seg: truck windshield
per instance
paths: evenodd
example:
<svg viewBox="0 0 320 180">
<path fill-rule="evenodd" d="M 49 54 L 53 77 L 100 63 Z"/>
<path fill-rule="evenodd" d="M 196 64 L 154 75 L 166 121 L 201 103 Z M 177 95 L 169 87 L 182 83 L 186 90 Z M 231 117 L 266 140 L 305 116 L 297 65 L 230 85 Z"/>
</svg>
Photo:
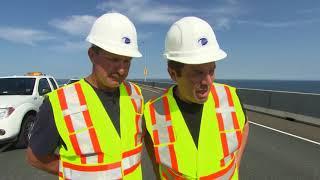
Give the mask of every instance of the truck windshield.
<svg viewBox="0 0 320 180">
<path fill-rule="evenodd" d="M 0 95 L 32 95 L 34 87 L 35 81 L 37 79 L 33 78 L 0 78 Z"/>
<path fill-rule="evenodd" d="M 70 79 L 67 83 L 67 84 L 71 84 L 80 80 L 81 79 Z"/>
</svg>

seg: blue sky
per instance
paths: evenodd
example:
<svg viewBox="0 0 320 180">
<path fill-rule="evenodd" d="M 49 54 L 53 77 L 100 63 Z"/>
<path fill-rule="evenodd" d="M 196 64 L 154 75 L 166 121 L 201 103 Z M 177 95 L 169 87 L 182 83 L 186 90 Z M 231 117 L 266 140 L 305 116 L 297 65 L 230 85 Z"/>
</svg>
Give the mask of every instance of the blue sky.
<svg viewBox="0 0 320 180">
<path fill-rule="evenodd" d="M 90 0 L 69 1 L 65 0 L 39 0 L 25 1 L 12 0 L 1 2 L 0 21 L 0 76 L 11 75 L 20 75 L 30 71 L 41 71 L 59 78 L 66 78 L 87 76 L 91 71 L 91 65 L 87 55 L 88 44 L 85 40 L 92 24 L 97 17 L 107 12 L 114 11 L 127 15 L 136 25 L 140 50 L 144 54 L 143 58 L 133 59 L 130 71 L 129 78 L 143 78 L 143 71 L 145 64 L 149 71 L 148 78 L 168 78 L 166 67 L 166 62 L 162 57 L 165 35 L 172 23 L 185 16 L 196 16 L 204 19 L 210 23 L 214 29 L 221 48 L 227 52 L 228 56 L 225 60 L 217 62 L 216 77 L 220 79 L 273 79 L 296 80 L 320 80 L 320 34 L 320 0 L 314 0 L 217 0 L 204 0 L 200 1 L 188 0 L 163 0 L 159 1 L 145 0 L 116 0 L 112 1 Z"/>
</svg>

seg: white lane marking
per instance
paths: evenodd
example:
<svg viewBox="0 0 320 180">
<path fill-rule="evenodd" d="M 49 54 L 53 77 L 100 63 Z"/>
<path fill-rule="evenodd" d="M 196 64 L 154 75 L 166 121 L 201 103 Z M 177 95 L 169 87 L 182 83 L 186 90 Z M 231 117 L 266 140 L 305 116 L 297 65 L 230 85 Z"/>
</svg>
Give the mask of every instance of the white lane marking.
<svg viewBox="0 0 320 180">
<path fill-rule="evenodd" d="M 10 147 L 13 143 L 9 143 L 4 145 L 0 148 L 0 152 L 4 151 Z"/>
<path fill-rule="evenodd" d="M 263 127 L 267 129 L 268 129 L 281 133 L 286 134 L 286 135 L 294 137 L 305 141 L 310 142 L 315 144 L 320 145 L 320 142 L 318 142 L 305 138 L 292 134 L 282 131 L 276 129 L 263 125 L 250 121 L 249 122 L 249 123 L 259 126 Z"/>
<path fill-rule="evenodd" d="M 260 124 L 250 121 L 249 122 L 249 123 L 259 126 L 263 127 L 267 129 L 268 129 L 281 133 L 286 134 L 286 135 L 294 137 L 305 141 L 310 142 L 315 144 L 320 145 L 320 142 L 318 142 L 305 138 L 292 134 L 282 131 L 276 129 Z M 161 92 L 157 92 L 150 89 L 148 89 L 144 87 L 145 88 L 141 88 L 152 92 L 158 93 L 162 93 Z"/>
<path fill-rule="evenodd" d="M 160 90 L 164 90 L 167 88 L 162 88 L 154 86 L 144 85 L 146 84 L 138 84 L 141 86 L 150 88 Z"/>
<path fill-rule="evenodd" d="M 144 89 L 155 93 L 161 94 L 162 92 L 157 91 L 143 87 L 140 88 Z M 163 88 L 163 90 L 164 90 L 164 89 Z"/>
</svg>

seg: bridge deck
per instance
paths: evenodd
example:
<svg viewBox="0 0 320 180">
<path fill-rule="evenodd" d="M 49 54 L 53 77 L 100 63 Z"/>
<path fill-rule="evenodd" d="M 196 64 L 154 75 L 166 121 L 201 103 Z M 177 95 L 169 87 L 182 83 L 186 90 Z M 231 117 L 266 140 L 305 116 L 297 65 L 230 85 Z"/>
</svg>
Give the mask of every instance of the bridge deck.
<svg viewBox="0 0 320 180">
<path fill-rule="evenodd" d="M 320 128 L 287 120 L 264 114 L 248 111 L 247 113 L 250 123 L 250 132 L 247 147 L 241 164 L 240 173 L 241 179 L 286 179 L 290 180 L 295 179 L 320 179 L 320 135 L 319 137 Z M 0 180 L 21 179 L 31 180 L 38 179 L 57 179 L 57 178 L 44 172 L 38 170 L 29 166 L 25 160 L 25 149 L 8 149 L 0 154 Z M 144 149 L 142 162 L 144 179 L 154 179 L 154 175 L 152 171 L 151 164 Z M 143 94 L 146 100 L 152 97 L 159 95 L 160 90 L 143 87 Z"/>
</svg>

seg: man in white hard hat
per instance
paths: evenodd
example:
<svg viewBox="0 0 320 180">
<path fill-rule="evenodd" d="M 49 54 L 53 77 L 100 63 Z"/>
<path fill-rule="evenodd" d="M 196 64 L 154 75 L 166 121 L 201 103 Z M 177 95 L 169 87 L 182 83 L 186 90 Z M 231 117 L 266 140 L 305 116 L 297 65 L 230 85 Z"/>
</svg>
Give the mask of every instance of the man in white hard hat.
<svg viewBox="0 0 320 180">
<path fill-rule="evenodd" d="M 185 17 L 174 23 L 169 30 L 166 37 L 164 55 L 168 63 L 168 71 L 171 78 L 176 84 L 168 89 L 164 94 L 157 98 L 149 101 L 145 106 L 144 115 L 148 132 L 145 138 L 146 144 L 149 154 L 154 161 L 154 165 L 158 175 L 162 179 L 238 179 L 238 171 L 241 159 L 247 139 L 249 126 L 237 94 L 235 88 L 224 84 L 213 83 L 215 70 L 216 66 L 215 62 L 226 57 L 226 53 L 220 49 L 213 30 L 207 22 L 196 17 Z"/>
<path fill-rule="evenodd" d="M 59 179 L 93 179 L 142 179 L 141 166 L 142 134 L 141 120 L 143 105 L 143 99 L 140 88 L 136 85 L 126 81 L 132 57 L 141 57 L 137 44 L 137 38 L 135 26 L 126 16 L 118 13 L 108 13 L 97 18 L 86 40 L 93 45 L 88 49 L 88 55 L 92 63 L 92 73 L 87 77 L 79 81 L 63 87 L 48 94 L 41 107 L 31 137 L 29 146 L 27 150 L 27 158 L 29 163 L 38 168 L 59 176 Z M 57 156 L 54 151 L 59 152 Z"/>
</svg>

